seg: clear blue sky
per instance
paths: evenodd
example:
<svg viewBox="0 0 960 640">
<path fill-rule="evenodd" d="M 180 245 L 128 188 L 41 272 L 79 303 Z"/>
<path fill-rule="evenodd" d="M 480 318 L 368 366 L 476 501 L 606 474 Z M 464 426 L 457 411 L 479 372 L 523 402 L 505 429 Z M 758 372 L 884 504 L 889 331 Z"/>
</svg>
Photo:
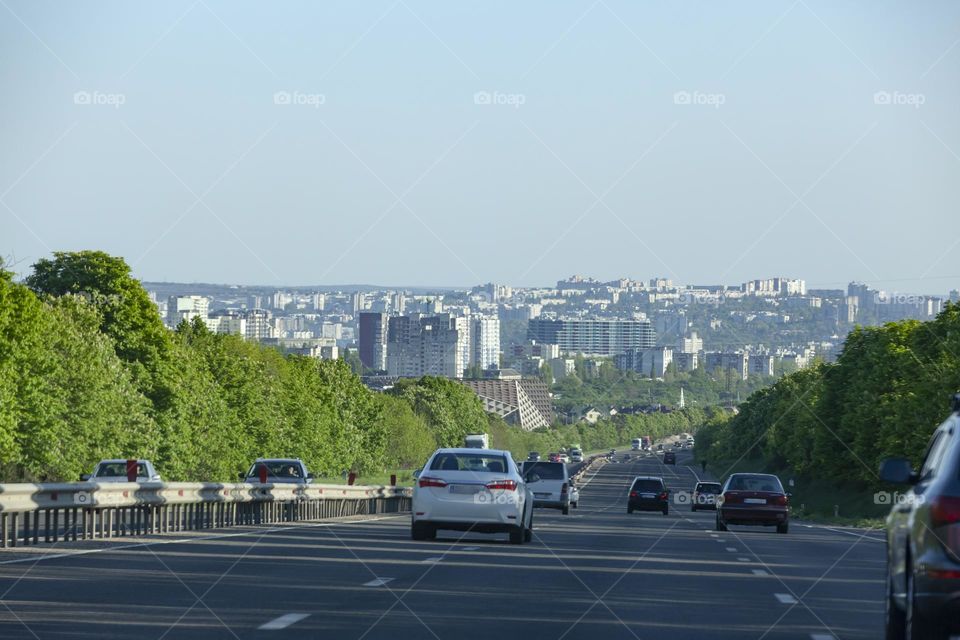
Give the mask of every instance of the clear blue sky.
<svg viewBox="0 0 960 640">
<path fill-rule="evenodd" d="M 600 278 L 668 276 L 685 283 L 732 283 L 773 274 L 804 278 L 813 286 L 840 286 L 855 278 L 893 290 L 940 294 L 960 285 L 960 73 L 960 4 L 953 2 L 534 2 L 222 2 L 211 0 L 142 3 L 3 0 L 0 4 L 0 141 L 0 250 L 21 272 L 50 251 L 97 248 L 126 257 L 142 279 L 266 284 L 355 283 L 462 285 L 488 281 L 546 285 L 575 272 Z M 275 104 L 277 91 L 306 104 Z M 494 104 L 476 104 L 475 93 L 488 91 Z"/>
</svg>

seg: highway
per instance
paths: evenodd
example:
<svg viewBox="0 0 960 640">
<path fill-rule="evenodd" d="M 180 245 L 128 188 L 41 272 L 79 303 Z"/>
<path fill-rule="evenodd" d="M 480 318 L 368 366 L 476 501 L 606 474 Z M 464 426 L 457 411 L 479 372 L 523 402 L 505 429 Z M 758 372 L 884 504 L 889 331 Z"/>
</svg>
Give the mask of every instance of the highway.
<svg viewBox="0 0 960 640">
<path fill-rule="evenodd" d="M 580 507 L 564 518 L 559 511 L 536 510 L 532 544 L 508 545 L 506 536 L 439 532 L 437 541 L 411 542 L 408 515 L 363 518 L 349 522 L 296 524 L 157 538 L 132 547 L 130 541 L 67 544 L 0 554 L 0 638 L 336 638 L 392 640 L 466 638 L 625 639 L 813 639 L 882 637 L 884 562 L 882 533 L 793 524 L 787 536 L 766 528 L 731 527 L 727 534 L 714 531 L 714 512 L 673 506 L 669 515 L 625 512 L 626 491 L 634 475 L 662 475 L 673 493 L 691 490 L 697 477 L 687 452 L 679 453 L 677 467 L 663 465 L 652 455 L 604 465 L 581 481 Z"/>
</svg>

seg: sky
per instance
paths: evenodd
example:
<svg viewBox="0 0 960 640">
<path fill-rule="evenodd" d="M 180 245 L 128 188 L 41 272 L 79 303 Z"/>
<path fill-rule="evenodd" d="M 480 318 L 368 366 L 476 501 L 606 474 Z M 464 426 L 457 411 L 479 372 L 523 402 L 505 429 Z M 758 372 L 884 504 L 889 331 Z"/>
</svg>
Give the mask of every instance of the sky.
<svg viewBox="0 0 960 640">
<path fill-rule="evenodd" d="M 278 285 L 365 283 L 398 286 L 465 286 L 492 281 L 522 286 L 549 285 L 572 274 L 609 279 L 667 277 L 681 283 L 732 284 L 772 275 L 806 279 L 809 287 L 842 288 L 853 279 L 890 291 L 941 294 L 960 286 L 960 3 L 903 1 L 587 2 L 228 2 L 193 0 L 146 3 L 1 0 L 0 10 L 0 255 L 20 275 L 55 250 L 99 249 L 124 257 L 143 280 Z"/>
</svg>

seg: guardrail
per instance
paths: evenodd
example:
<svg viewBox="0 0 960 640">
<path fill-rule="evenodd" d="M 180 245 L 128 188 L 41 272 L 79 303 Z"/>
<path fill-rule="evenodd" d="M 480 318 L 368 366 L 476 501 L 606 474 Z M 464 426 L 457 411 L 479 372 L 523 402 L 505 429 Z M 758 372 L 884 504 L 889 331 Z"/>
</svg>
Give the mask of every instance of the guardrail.
<svg viewBox="0 0 960 640">
<path fill-rule="evenodd" d="M 0 548 L 65 540 L 103 539 L 124 536 L 322 519 L 345 516 L 403 512 L 410 509 L 411 489 L 404 487 L 266 483 L 104 483 L 83 482 L 46 484 L 0 484 Z"/>
</svg>

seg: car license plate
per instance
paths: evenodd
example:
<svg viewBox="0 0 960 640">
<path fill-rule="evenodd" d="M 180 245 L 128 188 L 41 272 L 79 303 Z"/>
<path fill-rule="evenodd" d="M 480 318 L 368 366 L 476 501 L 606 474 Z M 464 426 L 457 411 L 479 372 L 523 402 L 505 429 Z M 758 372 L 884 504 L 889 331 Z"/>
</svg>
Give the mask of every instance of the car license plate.
<svg viewBox="0 0 960 640">
<path fill-rule="evenodd" d="M 551 493 L 534 493 L 535 498 L 549 498 L 551 497 Z"/>
<path fill-rule="evenodd" d="M 766 500 L 765 499 L 753 498 L 748 498 L 744 499 L 744 504 L 766 504 Z"/>
<path fill-rule="evenodd" d="M 655 497 L 655 494 L 651 493 L 643 493 L 639 495 L 641 496 L 639 497 L 646 499 L 651 499 Z"/>
<path fill-rule="evenodd" d="M 450 493 L 459 494 L 473 494 L 477 493 L 481 491 L 483 487 L 479 485 L 459 485 L 455 484 L 450 486 Z"/>
</svg>

